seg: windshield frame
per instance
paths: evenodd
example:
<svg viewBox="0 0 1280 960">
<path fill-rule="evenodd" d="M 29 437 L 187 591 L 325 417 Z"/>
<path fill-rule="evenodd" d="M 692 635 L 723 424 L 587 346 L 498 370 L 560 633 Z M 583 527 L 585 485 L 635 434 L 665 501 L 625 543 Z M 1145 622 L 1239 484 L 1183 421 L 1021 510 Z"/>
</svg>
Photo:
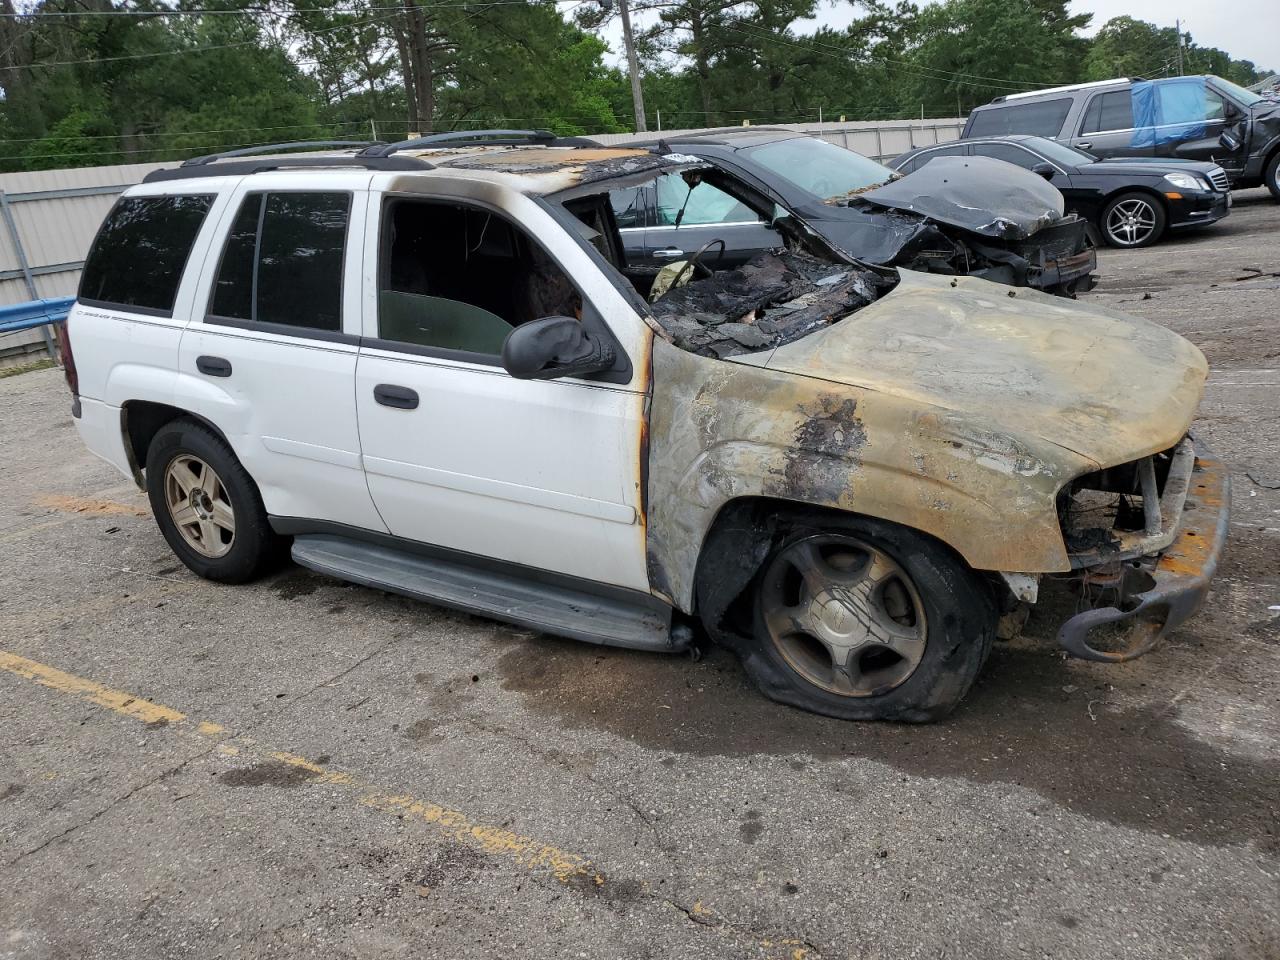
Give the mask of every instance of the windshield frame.
<svg viewBox="0 0 1280 960">
<path fill-rule="evenodd" d="M 754 145 L 740 149 L 747 160 L 801 192 L 824 202 L 835 202 L 867 191 L 899 178 L 901 174 L 874 160 L 818 137 L 801 135 Z M 775 155 L 783 149 L 795 158 L 797 148 L 805 152 L 805 159 L 812 161 L 816 150 L 821 157 L 832 160 L 829 182 L 836 192 L 826 195 L 814 189 L 815 179 L 810 177 L 807 182 L 796 178 L 796 164 L 778 163 Z M 762 152 L 775 162 L 767 162 L 761 156 Z M 884 176 L 872 180 L 881 171 Z"/>
<path fill-rule="evenodd" d="M 1209 79 L 1218 92 L 1236 102 L 1237 106 L 1241 106 L 1246 110 L 1256 104 L 1265 100 L 1262 96 L 1216 75 L 1210 75 Z"/>
</svg>

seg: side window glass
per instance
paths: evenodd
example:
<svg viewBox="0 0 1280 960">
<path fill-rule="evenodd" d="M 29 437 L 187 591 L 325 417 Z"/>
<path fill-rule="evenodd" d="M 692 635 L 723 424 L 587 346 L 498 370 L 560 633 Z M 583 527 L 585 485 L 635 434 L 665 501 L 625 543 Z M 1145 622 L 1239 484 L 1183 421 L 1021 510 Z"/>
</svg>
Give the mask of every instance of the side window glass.
<svg viewBox="0 0 1280 960">
<path fill-rule="evenodd" d="M 1027 103 L 1010 103 L 977 112 L 967 134 L 971 138 L 985 136 L 998 136 L 1012 134 L 1025 134 L 1056 138 L 1060 133 L 1073 101 L 1068 97 Z"/>
<path fill-rule="evenodd" d="M 423 347 L 497 357 L 507 336 L 516 325 L 549 316 L 567 316 L 581 319 L 583 300 L 575 286 L 540 246 L 505 218 L 489 211 L 448 203 L 395 199 L 384 208 L 378 302 L 378 338 Z"/>
<path fill-rule="evenodd" d="M 1206 88 L 1205 93 L 1205 103 L 1206 107 L 1205 114 L 1205 119 L 1208 121 L 1223 120 L 1225 115 L 1224 99 L 1212 90 Z"/>
<path fill-rule="evenodd" d="M 962 156 L 966 154 L 968 149 L 967 145 L 958 145 L 951 147 L 939 148 L 918 156 L 915 162 L 917 166 L 913 169 L 918 169 L 926 165 L 932 160 L 939 157 L 952 156 Z"/>
<path fill-rule="evenodd" d="M 737 223 L 755 223 L 763 221 L 751 209 L 728 194 L 709 183 L 703 182 L 695 186 L 692 191 L 682 177 L 676 174 L 670 174 L 657 179 L 657 225 L 662 226 L 673 226 L 682 207 L 685 212 L 680 220 L 680 226 Z"/>
<path fill-rule="evenodd" d="M 1027 169 L 1034 167 L 1037 163 L 1044 162 L 1040 157 L 1036 156 L 1024 149 L 1006 144 L 984 144 L 976 147 L 976 151 L 980 154 L 1014 164 Z"/>
<path fill-rule="evenodd" d="M 1131 94 L 1129 90 L 1122 90 L 1095 95 L 1088 106 L 1081 130 L 1082 134 L 1127 130 L 1133 127 Z"/>
<path fill-rule="evenodd" d="M 229 231 L 216 278 L 210 313 L 217 317 L 332 332 L 341 331 L 342 280 L 346 235 L 351 195 L 344 192 L 304 193 L 283 192 L 248 195 Z"/>
<path fill-rule="evenodd" d="M 115 204 L 99 231 L 85 264 L 78 293 L 80 300 L 135 308 L 170 315 L 185 266 L 197 234 L 212 203 L 212 195 L 179 195 L 175 196 L 123 198 Z"/>
<path fill-rule="evenodd" d="M 646 203 L 647 187 L 631 187 L 615 190 L 610 193 L 610 200 L 617 226 L 621 229 L 646 227 Z"/>
</svg>

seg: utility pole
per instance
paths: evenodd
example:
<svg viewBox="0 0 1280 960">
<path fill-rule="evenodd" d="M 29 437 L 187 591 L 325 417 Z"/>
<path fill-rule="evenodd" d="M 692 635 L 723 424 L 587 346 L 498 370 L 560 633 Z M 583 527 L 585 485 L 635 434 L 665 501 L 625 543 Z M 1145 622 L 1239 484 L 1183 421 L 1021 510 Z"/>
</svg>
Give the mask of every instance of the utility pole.
<svg viewBox="0 0 1280 960">
<path fill-rule="evenodd" d="M 1180 25 L 1180 19 L 1175 19 L 1175 27 L 1177 35 L 1177 67 L 1179 76 L 1184 75 L 1183 52 L 1183 37 Z"/>
<path fill-rule="evenodd" d="M 636 132 L 647 132 L 647 128 L 638 59 L 635 50 L 628 4 L 628 0 L 618 0 L 619 8 L 632 91 Z"/>
</svg>

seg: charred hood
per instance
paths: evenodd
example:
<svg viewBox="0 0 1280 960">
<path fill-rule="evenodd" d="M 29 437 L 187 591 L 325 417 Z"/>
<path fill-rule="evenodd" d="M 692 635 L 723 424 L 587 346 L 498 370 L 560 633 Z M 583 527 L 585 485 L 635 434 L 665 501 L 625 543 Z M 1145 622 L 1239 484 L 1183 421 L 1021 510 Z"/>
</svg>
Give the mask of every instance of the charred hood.
<svg viewBox="0 0 1280 960">
<path fill-rule="evenodd" d="M 860 387 L 906 399 L 945 414 L 970 429 L 1039 438 L 1108 467 L 1171 447 L 1185 434 L 1200 398 L 1207 369 L 1202 353 L 1188 341 L 1158 325 L 1106 309 L 1023 290 L 1017 292 L 974 278 L 951 279 L 903 270 L 897 288 L 845 319 L 764 355 L 734 359 L 775 370 Z"/>
</svg>

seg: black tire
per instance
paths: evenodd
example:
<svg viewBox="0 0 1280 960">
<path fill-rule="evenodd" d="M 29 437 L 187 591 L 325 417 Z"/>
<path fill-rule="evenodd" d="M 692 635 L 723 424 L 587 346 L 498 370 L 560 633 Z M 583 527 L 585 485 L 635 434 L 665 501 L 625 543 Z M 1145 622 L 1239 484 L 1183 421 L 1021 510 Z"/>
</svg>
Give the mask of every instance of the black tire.
<svg viewBox="0 0 1280 960">
<path fill-rule="evenodd" d="M 257 486 L 227 444 L 209 427 L 191 419 L 177 419 L 161 427 L 148 447 L 146 461 L 146 481 L 151 508 L 163 536 L 179 559 L 198 576 L 224 583 L 244 583 L 260 575 L 280 557 L 284 541 L 272 531 Z M 219 556 L 206 556 L 189 544 L 170 508 L 166 491 L 169 466 L 189 460 L 198 461 L 211 467 L 220 486 L 219 497 L 233 510 L 234 530 L 225 553 Z"/>
<path fill-rule="evenodd" d="M 874 518 L 823 518 L 819 521 L 794 523 L 763 564 L 751 588 L 754 641 L 739 648 L 745 670 L 769 698 L 819 714 L 850 720 L 887 720 L 916 723 L 934 722 L 951 712 L 968 692 L 985 663 L 994 640 L 998 614 L 990 587 L 947 547 L 919 533 Z M 771 591 L 771 573 L 792 548 L 807 549 L 816 544 L 820 550 L 869 549 L 892 561 L 908 583 L 895 584 L 896 572 L 887 580 L 923 612 L 923 624 L 912 616 L 910 630 L 923 629 L 923 652 L 907 674 L 886 688 L 877 685 L 886 674 L 878 666 L 860 676 L 871 677 L 872 691 L 855 694 L 826 689 L 798 668 L 771 633 L 765 600 Z M 848 660 L 880 655 L 873 641 L 854 649 Z M 847 615 L 865 608 L 840 601 Z M 815 639 L 816 649 L 832 652 Z"/>
<path fill-rule="evenodd" d="M 1105 206 L 1099 218 L 1099 231 L 1108 245 L 1119 248 L 1139 248 L 1149 246 L 1159 241 L 1165 232 L 1167 224 L 1167 213 L 1163 202 L 1150 194 L 1136 191 L 1114 196 Z M 1113 215 L 1119 217 L 1131 205 L 1135 211 L 1144 211 L 1141 216 L 1143 227 L 1133 226 L 1132 240 L 1127 240 L 1124 228 L 1115 229 Z M 1149 216 L 1150 227 L 1145 225 Z"/>
<path fill-rule="evenodd" d="M 1264 177 L 1266 186 L 1276 201 L 1280 202 L 1280 151 L 1277 151 L 1270 159 L 1266 167 Z"/>
</svg>

